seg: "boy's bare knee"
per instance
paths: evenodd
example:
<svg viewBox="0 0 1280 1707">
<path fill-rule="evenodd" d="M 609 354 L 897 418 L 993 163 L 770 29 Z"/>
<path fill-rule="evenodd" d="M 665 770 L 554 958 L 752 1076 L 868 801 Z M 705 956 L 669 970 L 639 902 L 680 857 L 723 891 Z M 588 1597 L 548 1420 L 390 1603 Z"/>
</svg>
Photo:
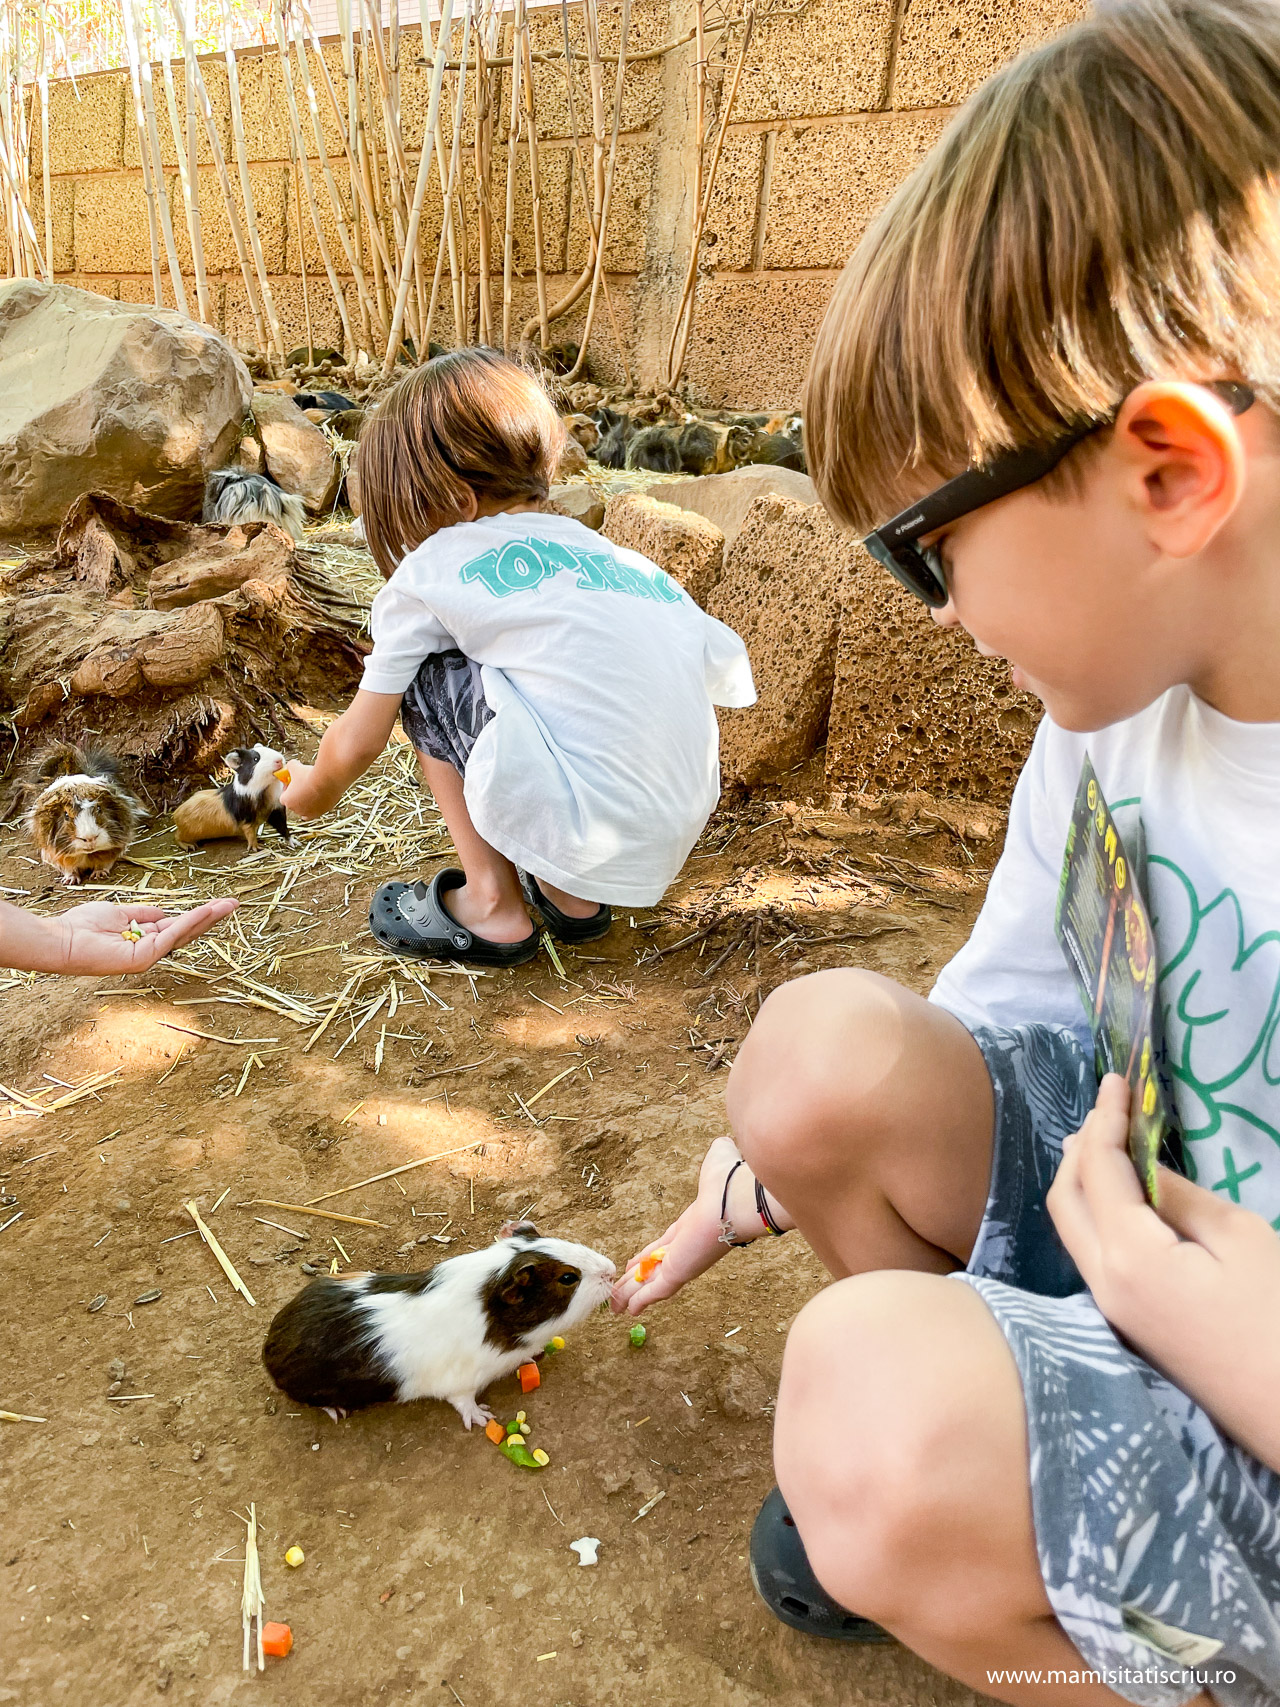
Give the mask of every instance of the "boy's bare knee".
<svg viewBox="0 0 1280 1707">
<path fill-rule="evenodd" d="M 788 1179 L 821 1177 L 835 1161 L 846 1171 L 859 1141 L 872 1141 L 892 1118 L 892 1099 L 885 1091 L 902 1049 L 900 998 L 918 1000 L 882 977 L 855 969 L 837 969 L 808 975 L 778 987 L 765 1001 L 732 1067 L 726 1098 L 733 1133 L 750 1167 L 770 1186 L 783 1191 Z"/>
<path fill-rule="evenodd" d="M 940 1345 L 972 1330 L 974 1309 L 985 1309 L 974 1293 L 940 1277 L 886 1271 L 849 1278 L 828 1289 L 802 1311 L 789 1336 L 779 1395 L 775 1447 L 777 1476 L 820 1584 L 841 1604 L 890 1627 L 927 1628 L 939 1639 L 972 1635 L 973 1604 L 955 1589 L 972 1526 L 970 1506 L 961 1490 L 966 1478 L 956 1470 L 972 1452 L 967 1407 L 953 1404 Z"/>
</svg>

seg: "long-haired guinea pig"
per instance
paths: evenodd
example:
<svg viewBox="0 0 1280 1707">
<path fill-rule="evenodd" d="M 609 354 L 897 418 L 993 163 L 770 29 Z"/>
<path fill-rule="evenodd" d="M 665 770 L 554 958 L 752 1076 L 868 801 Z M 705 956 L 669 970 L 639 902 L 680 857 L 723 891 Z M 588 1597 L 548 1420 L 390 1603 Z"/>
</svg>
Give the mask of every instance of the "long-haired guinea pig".
<svg viewBox="0 0 1280 1707">
<path fill-rule="evenodd" d="M 25 824 L 43 862 L 60 870 L 63 884 L 78 884 L 91 874 L 107 874 L 130 845 L 141 808 L 120 782 L 115 759 L 106 752 L 59 743 L 46 749 L 36 760 L 24 795 L 28 803 Z"/>
<path fill-rule="evenodd" d="M 268 476 L 249 472 L 238 468 L 227 468 L 213 472 L 207 477 L 201 519 L 207 523 L 270 522 L 284 530 L 297 542 L 303 539 L 305 527 L 305 512 L 302 497 L 286 492 Z"/>
<path fill-rule="evenodd" d="M 453 1404 L 467 1428 L 489 1421 L 492 1413 L 479 1397 L 486 1387 L 544 1349 L 549 1339 L 576 1326 L 609 1297 L 616 1270 L 611 1260 L 586 1246 L 541 1236 L 531 1222 L 507 1223 L 492 1246 L 444 1260 L 425 1272 L 355 1274 L 314 1279 L 273 1318 L 263 1350 L 263 1361 L 274 1382 L 293 1400 L 324 1408 L 336 1420 L 354 1410 L 382 1402 L 435 1398 Z"/>
<path fill-rule="evenodd" d="M 173 814 L 178 842 L 188 845 L 209 840 L 242 837 L 251 852 L 258 850 L 258 831 L 267 822 L 286 842 L 289 838 L 287 814 L 280 802 L 286 776 L 283 754 L 259 744 L 229 751 L 223 761 L 234 775 L 224 787 L 200 790 L 178 805 Z"/>
</svg>

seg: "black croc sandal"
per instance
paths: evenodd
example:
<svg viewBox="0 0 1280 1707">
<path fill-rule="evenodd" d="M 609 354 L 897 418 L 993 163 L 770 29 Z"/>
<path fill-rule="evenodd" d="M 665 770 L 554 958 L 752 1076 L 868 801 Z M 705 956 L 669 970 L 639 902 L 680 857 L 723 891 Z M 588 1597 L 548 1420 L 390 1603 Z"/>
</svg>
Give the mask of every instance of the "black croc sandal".
<svg viewBox="0 0 1280 1707">
<path fill-rule="evenodd" d="M 813 1575 L 797 1530 L 778 1488 L 774 1488 L 765 1500 L 753 1526 L 749 1549 L 751 1582 L 765 1605 L 782 1623 L 811 1635 L 849 1643 L 884 1643 L 893 1639 L 885 1629 L 837 1604 L 822 1589 Z"/>
<path fill-rule="evenodd" d="M 574 918 L 564 913 L 545 896 L 535 877 L 529 873 L 524 873 L 529 897 L 541 914 L 550 933 L 561 942 L 568 945 L 582 944 L 597 940 L 607 934 L 613 923 L 611 908 L 606 904 L 601 904 L 595 913 L 585 918 Z"/>
<path fill-rule="evenodd" d="M 443 896 L 465 884 L 465 874 L 454 867 L 438 872 L 429 884 L 393 881 L 383 884 L 376 892 L 370 906 L 369 923 L 372 934 L 383 947 L 397 954 L 488 968 L 516 967 L 531 960 L 538 954 L 540 933 L 535 928 L 527 938 L 509 944 L 492 942 L 477 935 L 449 914 Z"/>
</svg>

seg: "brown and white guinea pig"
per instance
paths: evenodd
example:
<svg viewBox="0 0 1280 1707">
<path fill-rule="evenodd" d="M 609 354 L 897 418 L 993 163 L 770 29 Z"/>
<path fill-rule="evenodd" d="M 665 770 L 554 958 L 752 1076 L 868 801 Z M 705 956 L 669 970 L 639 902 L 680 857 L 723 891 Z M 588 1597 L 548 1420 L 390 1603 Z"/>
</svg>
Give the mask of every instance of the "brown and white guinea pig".
<svg viewBox="0 0 1280 1707">
<path fill-rule="evenodd" d="M 230 750 L 223 761 L 234 775 L 224 787 L 200 790 L 179 804 L 173 815 L 178 842 L 188 845 L 209 840 L 242 837 L 251 852 L 258 850 L 258 832 L 266 822 L 285 840 L 289 839 L 287 815 L 280 802 L 286 775 L 283 754 L 259 744 Z"/>
<path fill-rule="evenodd" d="M 81 749 L 69 743 L 58 743 L 46 749 L 36 760 L 25 793 L 28 804 L 24 823 L 44 863 L 59 869 L 64 884 L 78 884 L 91 875 L 108 873 L 131 843 L 141 808 L 120 782 L 116 760 L 108 753 L 95 749 Z"/>
<path fill-rule="evenodd" d="M 479 1398 L 485 1388 L 543 1350 L 549 1339 L 576 1326 L 608 1299 L 616 1270 L 609 1258 L 583 1245 L 541 1236 L 531 1222 L 507 1223 L 491 1246 L 447 1259 L 421 1273 L 355 1273 L 312 1280 L 273 1318 L 263 1350 L 263 1362 L 276 1385 L 295 1401 L 324 1408 L 335 1419 L 373 1404 L 435 1397 L 454 1405 L 467 1429 L 487 1422 L 493 1413 Z"/>
</svg>

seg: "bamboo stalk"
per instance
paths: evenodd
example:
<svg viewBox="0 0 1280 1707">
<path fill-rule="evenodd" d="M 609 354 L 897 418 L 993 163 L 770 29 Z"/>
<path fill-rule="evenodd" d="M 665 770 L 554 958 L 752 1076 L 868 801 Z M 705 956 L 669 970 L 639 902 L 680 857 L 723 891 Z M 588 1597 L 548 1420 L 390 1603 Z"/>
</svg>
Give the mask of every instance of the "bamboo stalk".
<svg viewBox="0 0 1280 1707">
<path fill-rule="evenodd" d="M 452 247 L 454 198 L 459 165 L 465 83 L 472 19 L 472 0 L 465 0 L 461 56 L 455 100 L 453 128 L 448 177 L 442 207 L 442 219 L 431 293 L 423 324 L 420 360 L 428 359 L 431 331 L 437 306 L 446 249 Z M 455 326 L 461 342 L 457 295 L 457 275 L 453 278 L 455 299 Z"/>
<path fill-rule="evenodd" d="M 205 324 L 211 324 L 210 304 L 203 246 L 194 146 L 188 151 L 179 120 L 175 88 L 170 59 L 170 43 L 162 21 L 163 13 L 157 8 L 156 16 L 164 86 L 186 217 L 197 299 L 198 318 Z M 193 119 L 194 115 L 189 104 L 188 119 Z M 192 133 L 188 126 L 188 141 Z"/>
<path fill-rule="evenodd" d="M 720 123 L 692 234 L 687 272 L 668 351 L 667 384 L 669 389 L 676 388 L 682 375 L 695 316 L 698 257 L 731 115 L 753 33 L 755 20 L 755 0 L 745 0 L 742 18 L 743 34 L 728 93 L 720 115 Z"/>
<path fill-rule="evenodd" d="M 317 157 L 339 240 L 353 280 L 364 336 L 361 347 L 374 320 L 375 312 L 358 250 L 351 236 L 346 210 L 334 177 L 324 136 L 324 129 L 306 55 L 306 44 L 301 27 L 291 37 L 296 62 L 306 100 Z M 332 84 L 306 0 L 302 0 L 302 25 L 310 25 L 313 49 L 345 149 L 345 119 Z M 300 138 L 300 153 L 306 149 Z"/>
<path fill-rule="evenodd" d="M 352 187 L 351 225 L 354 235 L 349 235 L 346 211 L 333 176 L 312 80 L 306 77 L 306 92 L 319 159 L 333 209 L 338 233 L 353 274 L 362 311 L 373 321 L 375 313 L 360 255 L 359 228 L 356 216 L 362 206 L 369 226 L 371 239 L 375 246 L 381 246 L 382 263 L 389 268 L 390 260 L 381 231 L 376 222 L 371 189 L 363 180 L 348 138 L 349 121 L 338 100 L 307 0 L 299 0 L 303 22 L 320 71 L 321 79 L 343 143 Z M 305 50 L 300 30 L 294 44 L 300 70 L 306 72 Z M 380 336 L 385 335 L 386 327 L 384 322 L 378 329 Z"/>
<path fill-rule="evenodd" d="M 608 164 L 606 170 L 596 247 L 595 265 L 587 311 L 580 340 L 578 357 L 565 379 L 571 381 L 580 374 L 586 357 L 597 303 L 599 284 L 603 271 L 609 213 L 611 209 L 624 88 L 626 53 L 630 24 L 631 0 L 622 0 L 619 52 L 614 94 L 614 105 Z M 595 0 L 588 0 L 590 6 Z"/>
<path fill-rule="evenodd" d="M 570 45 L 568 0 L 561 0 L 561 21 L 565 48 L 563 56 L 574 158 L 589 236 L 588 259 L 578 279 L 548 311 L 548 321 L 560 319 L 573 308 L 591 283 L 594 272 L 600 206 L 603 192 L 603 137 L 604 121 L 602 76 L 593 9 L 588 0 L 583 12 L 592 105 L 592 185 L 589 193 L 577 114 L 573 72 L 574 56 Z M 523 330 L 523 338 L 528 341 L 539 323 L 530 317 Z"/>
<path fill-rule="evenodd" d="M 264 261 L 258 229 L 258 220 L 249 171 L 235 50 L 232 44 L 229 0 L 220 0 L 224 37 L 224 58 L 226 64 L 233 139 L 250 249 L 257 278 L 271 345 L 282 365 L 285 355 L 284 341 Z"/>
<path fill-rule="evenodd" d="M 48 44 L 46 30 L 46 12 L 42 6 L 39 17 L 40 67 L 37 83 L 41 109 L 41 153 L 43 201 L 44 205 L 45 267 L 47 278 L 52 281 L 55 273 L 53 248 L 48 75 Z"/>
<path fill-rule="evenodd" d="M 465 344 L 469 336 L 466 306 L 468 237 L 464 203 L 460 198 L 453 203 L 447 223 L 451 289 L 453 299 L 456 342 Z M 445 222 L 445 200 L 447 193 L 447 178 L 443 129 L 443 108 L 437 110 L 432 139 L 442 197 L 442 228 Z M 419 22 L 424 42 L 431 42 L 429 12 L 419 0 Z M 475 26 L 477 44 L 490 0 L 480 0 L 484 11 Z M 465 89 L 465 68 L 459 71 L 460 85 Z M 445 31 L 446 53 L 450 36 Z M 457 108 L 461 114 L 465 102 Z"/>
<path fill-rule="evenodd" d="M 142 95 L 139 65 L 140 51 L 136 36 L 131 0 L 122 0 L 122 13 L 134 104 L 134 116 L 142 167 L 144 194 L 147 203 L 153 295 L 156 306 L 163 305 L 163 290 L 161 278 L 159 229 L 155 186 L 153 182 Z"/>
<path fill-rule="evenodd" d="M 213 110 L 193 46 L 194 0 L 170 0 L 170 9 L 181 39 L 189 87 L 193 86 L 208 139 L 215 170 L 222 192 L 259 348 L 266 349 L 270 341 L 245 235 L 237 208 L 226 161 Z"/>
<path fill-rule="evenodd" d="M 514 252 L 515 190 L 518 148 L 522 119 L 522 88 L 524 67 L 523 56 L 519 49 L 520 35 L 526 23 L 525 0 L 515 0 L 515 17 L 513 22 L 512 57 L 509 120 L 507 136 L 506 191 L 503 254 L 503 313 L 502 332 L 504 353 L 509 355 L 511 343 L 512 284 Z"/>
<path fill-rule="evenodd" d="M 169 272 L 177 310 L 185 316 L 189 313 L 184 282 L 178 260 L 166 187 L 162 154 L 156 118 L 150 56 L 141 51 L 143 40 L 143 20 L 141 0 L 124 0 L 125 5 L 132 11 L 135 34 L 139 44 L 139 73 L 146 130 L 143 146 L 150 148 L 152 159 L 152 175 L 156 188 L 156 202 Z"/>
<path fill-rule="evenodd" d="M 401 263 L 392 322 L 382 370 L 385 378 L 391 376 L 400 346 L 409 291 L 413 276 L 412 258 L 416 247 L 432 152 L 428 142 L 438 118 L 440 93 L 453 10 L 453 0 L 443 0 L 443 10 L 432 77 L 428 109 L 413 198 L 406 234 L 406 253 Z"/>
<path fill-rule="evenodd" d="M 377 113 L 373 90 L 372 53 L 370 48 L 368 24 L 361 0 L 356 0 L 359 6 L 360 44 L 358 57 L 359 77 L 356 94 L 359 116 L 357 156 L 362 178 L 371 200 L 373 225 L 383 238 L 381 249 L 375 244 L 373 256 L 373 270 L 382 323 L 389 328 L 390 306 L 387 294 L 390 254 L 387 249 L 376 119 Z M 418 322 L 411 309 L 407 317 L 413 330 Z"/>
<path fill-rule="evenodd" d="M 273 0 L 273 14 L 294 152 L 300 167 L 309 211 L 321 258 L 341 321 L 345 352 L 349 357 L 355 353 L 355 343 L 344 293 L 336 272 L 320 221 L 300 120 L 289 57 L 281 0 Z"/>
<path fill-rule="evenodd" d="M 296 220 L 299 266 L 302 292 L 308 356 L 308 365 L 315 365 L 315 351 L 306 262 L 300 182 L 299 178 L 296 147 L 291 135 L 290 141 L 291 161 Z"/>
<path fill-rule="evenodd" d="M 536 91 L 532 67 L 529 23 L 526 10 L 523 21 L 520 43 L 524 66 L 525 107 L 524 118 L 529 156 L 536 281 L 540 343 L 544 351 L 548 345 L 547 290 L 542 223 L 542 207 Z"/>
</svg>

